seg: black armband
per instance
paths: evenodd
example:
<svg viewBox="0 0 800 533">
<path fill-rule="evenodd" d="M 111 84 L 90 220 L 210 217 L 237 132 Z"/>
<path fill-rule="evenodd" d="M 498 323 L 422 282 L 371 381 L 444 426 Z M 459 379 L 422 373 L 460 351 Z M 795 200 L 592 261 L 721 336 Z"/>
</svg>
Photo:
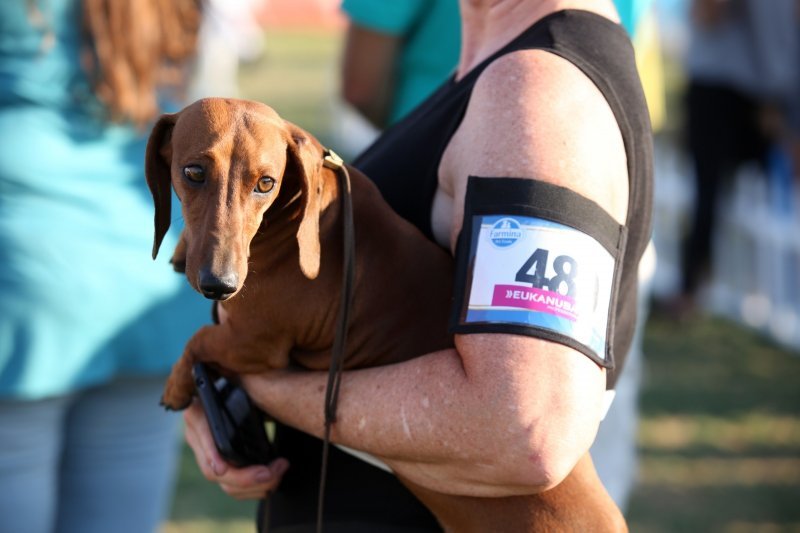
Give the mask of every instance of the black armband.
<svg viewBox="0 0 800 533">
<path fill-rule="evenodd" d="M 458 240 L 456 255 L 455 300 L 451 321 L 451 331 L 455 333 L 506 333 L 526 335 L 561 343 L 579 351 L 607 369 L 614 366 L 613 342 L 616 305 L 622 257 L 626 239 L 626 228 L 618 223 L 596 203 L 566 188 L 531 179 L 470 177 L 467 185 L 463 226 Z"/>
</svg>

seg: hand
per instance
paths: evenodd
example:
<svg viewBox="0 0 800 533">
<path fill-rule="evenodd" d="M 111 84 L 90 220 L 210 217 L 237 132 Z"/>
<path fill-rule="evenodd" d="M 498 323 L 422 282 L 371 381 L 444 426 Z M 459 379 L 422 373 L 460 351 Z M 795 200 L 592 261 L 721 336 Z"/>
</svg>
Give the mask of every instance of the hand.
<svg viewBox="0 0 800 533">
<path fill-rule="evenodd" d="M 237 468 L 225 462 L 217 450 L 204 413 L 196 398 L 191 405 L 184 412 L 184 419 L 186 424 L 185 439 L 194 452 L 196 461 L 204 476 L 210 481 L 219 483 L 224 492 L 237 499 L 262 499 L 270 492 L 276 489 L 289 466 L 288 460 L 281 458 L 276 459 L 267 466 L 259 465 Z"/>
</svg>

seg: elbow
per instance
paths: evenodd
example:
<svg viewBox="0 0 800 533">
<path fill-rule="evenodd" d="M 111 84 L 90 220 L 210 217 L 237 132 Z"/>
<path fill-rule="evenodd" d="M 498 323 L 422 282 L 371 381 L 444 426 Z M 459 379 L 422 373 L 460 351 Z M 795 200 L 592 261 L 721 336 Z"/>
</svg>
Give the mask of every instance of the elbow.
<svg viewBox="0 0 800 533">
<path fill-rule="evenodd" d="M 508 448 L 508 460 L 504 461 L 503 469 L 506 473 L 509 487 L 516 487 L 513 491 L 519 494 L 532 494 L 552 489 L 566 479 L 588 450 L 594 437 L 594 432 L 583 431 L 581 427 L 570 431 L 547 431 L 545 436 L 533 434 L 521 439 L 512 449 Z"/>
<path fill-rule="evenodd" d="M 342 99 L 351 106 L 374 126 L 378 128 L 382 128 L 386 126 L 387 110 L 376 90 L 368 87 L 364 84 L 345 81 L 342 86 L 340 94 Z"/>
<path fill-rule="evenodd" d="M 525 469 L 517 469 L 517 482 L 524 488 L 523 493 L 537 493 L 552 489 L 563 481 L 571 472 L 581 457 L 574 453 L 568 453 L 563 450 L 552 450 L 532 450 L 526 459 L 529 467 Z"/>
</svg>

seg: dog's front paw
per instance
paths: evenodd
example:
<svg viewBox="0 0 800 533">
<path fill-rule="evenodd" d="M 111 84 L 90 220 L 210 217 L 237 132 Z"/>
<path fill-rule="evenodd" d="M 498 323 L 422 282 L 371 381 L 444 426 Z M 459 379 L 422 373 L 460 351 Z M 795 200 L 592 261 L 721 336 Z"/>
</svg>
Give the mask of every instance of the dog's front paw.
<svg viewBox="0 0 800 533">
<path fill-rule="evenodd" d="M 180 411 L 186 409 L 191 404 L 194 391 L 194 383 L 190 373 L 188 380 L 174 372 L 168 378 L 160 403 L 166 410 L 173 411 Z"/>
<path fill-rule="evenodd" d="M 170 398 L 166 394 L 161 397 L 159 404 L 167 411 L 175 412 L 184 410 L 188 408 L 191 404 L 192 396 L 188 396 L 188 400 L 182 400 L 178 399 Z"/>
</svg>

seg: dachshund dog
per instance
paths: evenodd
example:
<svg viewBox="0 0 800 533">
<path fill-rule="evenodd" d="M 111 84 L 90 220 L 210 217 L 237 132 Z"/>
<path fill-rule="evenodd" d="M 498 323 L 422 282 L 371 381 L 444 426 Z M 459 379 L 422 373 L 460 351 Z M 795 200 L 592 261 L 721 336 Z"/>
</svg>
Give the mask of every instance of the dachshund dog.
<svg viewBox="0 0 800 533">
<path fill-rule="evenodd" d="M 315 370 L 328 369 L 341 294 L 343 239 L 340 183 L 334 170 L 323 165 L 324 149 L 312 135 L 282 119 L 268 106 L 254 102 L 229 99 L 203 99 L 174 114 L 163 115 L 155 125 L 147 144 L 146 176 L 155 204 L 154 258 L 170 223 L 171 186 L 180 198 L 185 227 L 172 262 L 184 271 L 192 287 L 225 309 L 227 317 L 223 324 L 202 327 L 190 340 L 168 379 L 161 403 L 170 409 L 185 409 L 193 395 L 192 363 L 199 361 L 215 364 L 230 373 L 247 374 L 294 365 Z M 453 267 L 450 255 L 389 208 L 372 182 L 350 166 L 356 256 L 351 315 L 343 367 L 348 369 L 388 364 L 454 346 L 446 324 L 451 304 Z M 514 531 L 625 531 L 623 517 L 602 486 L 587 453 L 568 477 L 555 488 L 536 495 L 501 498 L 480 498 L 439 494 L 401 479 L 433 513 L 445 530 L 459 532 Z"/>
</svg>

